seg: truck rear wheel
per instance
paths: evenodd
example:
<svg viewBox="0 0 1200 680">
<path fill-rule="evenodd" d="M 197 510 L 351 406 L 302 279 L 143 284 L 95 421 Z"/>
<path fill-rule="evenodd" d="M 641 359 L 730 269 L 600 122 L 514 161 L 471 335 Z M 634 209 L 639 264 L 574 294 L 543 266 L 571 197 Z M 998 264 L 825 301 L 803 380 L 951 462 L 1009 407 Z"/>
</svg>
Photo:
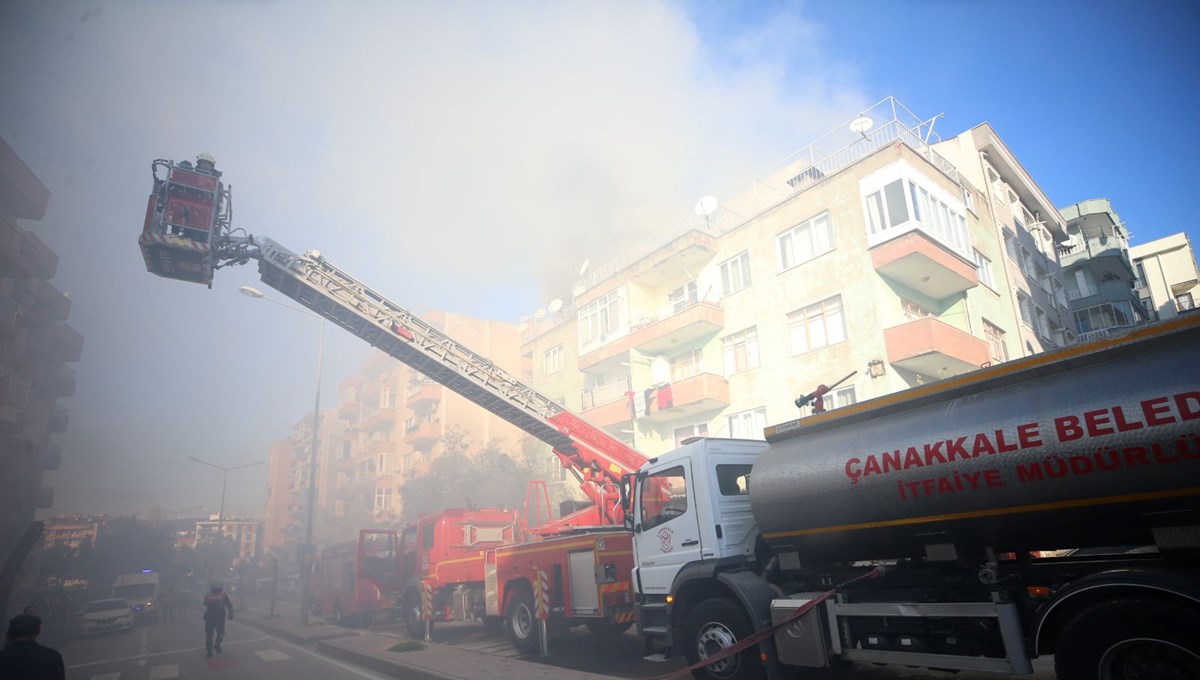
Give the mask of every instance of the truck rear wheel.
<svg viewBox="0 0 1200 680">
<path fill-rule="evenodd" d="M 1200 613 L 1171 603 L 1139 598 L 1121 598 L 1095 605 L 1080 612 L 1064 628 L 1055 647 L 1055 670 L 1059 680 L 1170 680 L 1200 677 L 1200 637 L 1195 632 L 1200 629 Z"/>
<path fill-rule="evenodd" d="M 703 601 L 689 612 L 685 624 L 685 640 L 687 661 L 689 666 L 715 656 L 751 634 L 753 630 L 745 615 L 738 606 L 730 600 L 717 598 Z M 756 647 L 752 647 L 692 672 L 696 680 L 757 680 L 765 676 L 764 669 L 757 657 Z"/>
<path fill-rule="evenodd" d="M 534 611 L 532 596 L 526 591 L 521 589 L 513 592 L 509 595 L 506 610 L 506 620 L 508 633 L 513 646 L 520 652 L 524 654 L 531 654 L 539 649 L 539 638 L 537 622 Z"/>
</svg>

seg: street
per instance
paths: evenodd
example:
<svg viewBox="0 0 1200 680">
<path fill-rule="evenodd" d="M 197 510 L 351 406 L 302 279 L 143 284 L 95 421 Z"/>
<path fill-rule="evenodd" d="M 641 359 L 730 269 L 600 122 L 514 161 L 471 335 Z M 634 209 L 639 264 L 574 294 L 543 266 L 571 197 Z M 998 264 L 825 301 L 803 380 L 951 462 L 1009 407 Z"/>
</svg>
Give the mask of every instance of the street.
<svg viewBox="0 0 1200 680">
<path fill-rule="evenodd" d="M 172 621 L 136 627 L 130 632 L 109 634 L 87 638 L 76 637 L 58 647 L 64 658 L 68 680 L 165 680 L 217 676 L 230 679 L 255 680 L 271 677 L 304 679 L 363 680 L 381 680 L 384 676 L 265 635 L 234 620 L 227 623 L 223 654 L 205 659 L 203 623 L 198 610 Z"/>
</svg>

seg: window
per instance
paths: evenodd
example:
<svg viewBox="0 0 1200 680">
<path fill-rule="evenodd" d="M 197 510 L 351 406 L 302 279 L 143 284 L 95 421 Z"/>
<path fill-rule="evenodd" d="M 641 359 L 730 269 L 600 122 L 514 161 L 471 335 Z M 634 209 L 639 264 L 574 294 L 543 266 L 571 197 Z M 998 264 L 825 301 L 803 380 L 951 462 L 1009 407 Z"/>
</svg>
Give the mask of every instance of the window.
<svg viewBox="0 0 1200 680">
<path fill-rule="evenodd" d="M 395 402 L 395 390 L 388 387 L 380 389 L 379 400 L 379 408 L 390 408 L 394 406 Z"/>
<path fill-rule="evenodd" d="M 960 185 L 962 199 L 966 207 L 972 212 L 976 212 L 974 200 L 974 192 L 972 188 L 965 185 Z"/>
<path fill-rule="evenodd" d="M 831 227 L 827 213 L 822 213 L 777 236 L 777 246 L 780 271 L 784 271 L 833 249 Z"/>
<path fill-rule="evenodd" d="M 579 311 L 580 337 L 581 346 L 602 339 L 606 335 L 620 328 L 620 313 L 621 299 L 617 291 L 613 291 L 585 306 Z"/>
<path fill-rule="evenodd" d="M 901 303 L 902 315 L 905 321 L 910 321 L 933 316 L 932 311 L 910 300 L 901 298 Z"/>
<path fill-rule="evenodd" d="M 550 375 L 559 371 L 563 368 L 563 348 L 561 344 L 544 353 L 544 375 Z"/>
<path fill-rule="evenodd" d="M 756 327 L 751 327 L 743 331 L 725 336 L 721 340 L 724 370 L 727 376 L 759 367 L 759 354 Z"/>
<path fill-rule="evenodd" d="M 674 433 L 675 447 L 677 448 L 683 445 L 684 440 L 695 437 L 708 437 L 708 427 L 707 423 L 699 423 L 674 429 Z"/>
<path fill-rule="evenodd" d="M 869 235 L 875 236 L 892 229 L 905 230 L 910 220 L 916 220 L 927 234 L 963 253 L 969 252 L 970 240 L 965 217 L 946 200 L 939 198 L 938 194 L 909 179 L 899 179 L 886 184 L 880 189 L 866 195 L 866 212 Z"/>
<path fill-rule="evenodd" d="M 1194 309 L 1194 304 L 1192 293 L 1185 293 L 1175 297 L 1177 310 L 1181 311 Z"/>
<path fill-rule="evenodd" d="M 760 408 L 731 415 L 727 417 L 728 430 L 730 438 L 751 439 L 762 439 L 764 429 L 766 425 L 765 406 Z"/>
<path fill-rule="evenodd" d="M 432 524 L 426 524 L 422 529 L 422 542 L 423 548 L 427 550 L 432 548 L 434 544 L 434 534 L 435 526 Z"/>
<path fill-rule="evenodd" d="M 698 291 L 696 281 L 689 281 L 684 285 L 673 290 L 667 295 L 674 311 L 677 313 L 686 309 L 697 303 L 698 299 Z"/>
<path fill-rule="evenodd" d="M 703 347 L 698 347 L 672 359 L 671 364 L 671 381 L 679 381 L 692 377 L 703 372 Z"/>
<path fill-rule="evenodd" d="M 1140 318 L 1140 315 L 1134 313 L 1132 306 L 1129 302 L 1119 302 L 1115 303 L 1105 303 L 1087 308 L 1074 313 L 1077 330 L 1081 334 L 1104 330 L 1110 328 L 1130 325 Z"/>
<path fill-rule="evenodd" d="M 1136 267 L 1138 283 L 1138 287 L 1148 287 L 1148 280 L 1143 261 L 1137 261 L 1135 265 Z"/>
<path fill-rule="evenodd" d="M 391 503 L 391 488 L 377 488 L 375 491 L 375 496 L 374 507 L 376 511 L 385 511 L 390 509 Z"/>
<path fill-rule="evenodd" d="M 995 286 L 991 269 L 991 261 L 979 251 L 975 249 L 974 254 L 974 260 L 977 267 L 978 275 L 980 282 L 995 291 Z"/>
<path fill-rule="evenodd" d="M 1035 304 L 1034 309 L 1037 334 L 1044 339 L 1052 338 L 1048 322 L 1047 313 L 1039 306 Z"/>
<path fill-rule="evenodd" d="M 1033 320 L 1032 303 L 1031 298 L 1018 291 L 1017 296 L 1018 305 L 1022 321 L 1027 325 L 1032 326 L 1034 322 Z"/>
<path fill-rule="evenodd" d="M 798 354 L 837 343 L 847 339 L 841 297 L 838 295 L 790 313 L 787 317 L 791 350 L 792 354 Z"/>
<path fill-rule="evenodd" d="M 867 210 L 869 233 L 878 234 L 891 228 L 895 228 L 909 221 L 909 212 L 904 189 L 905 180 L 898 179 L 887 184 L 880 190 L 867 195 Z M 909 190 L 914 192 L 914 200 L 915 210 L 919 215 L 923 212 L 915 199 L 915 189 L 910 185 Z"/>
<path fill-rule="evenodd" d="M 855 389 L 852 385 L 851 387 L 842 388 L 822 396 L 823 405 L 826 411 L 856 403 L 856 393 Z"/>
<path fill-rule="evenodd" d="M 642 488 L 640 498 L 642 531 L 646 531 L 685 514 L 688 508 L 685 472 L 683 466 L 677 466 L 647 475 L 642 481 Z"/>
<path fill-rule="evenodd" d="M 752 464 L 717 464 L 716 469 L 718 487 L 721 495 L 730 496 L 749 495 L 749 482 L 752 469 Z"/>
<path fill-rule="evenodd" d="M 1022 245 L 1020 251 L 1021 255 L 1020 266 L 1021 271 L 1027 276 L 1030 276 L 1034 275 L 1035 271 L 1034 263 L 1030 251 Z"/>
<path fill-rule="evenodd" d="M 742 253 L 721 263 L 720 267 L 723 296 L 727 296 L 751 285 L 751 276 L 749 268 L 748 251 L 743 251 Z"/>
<path fill-rule="evenodd" d="M 1008 360 L 1008 356 L 1004 338 L 1005 334 L 1003 330 L 988 321 L 983 321 L 985 336 L 991 349 L 992 358 L 996 361 L 1002 362 Z"/>
<path fill-rule="evenodd" d="M 1020 259 L 1018 245 L 1014 234 L 1008 228 L 1003 228 L 1003 236 L 1006 253 L 1009 259 L 1015 263 L 1020 264 Z"/>
</svg>

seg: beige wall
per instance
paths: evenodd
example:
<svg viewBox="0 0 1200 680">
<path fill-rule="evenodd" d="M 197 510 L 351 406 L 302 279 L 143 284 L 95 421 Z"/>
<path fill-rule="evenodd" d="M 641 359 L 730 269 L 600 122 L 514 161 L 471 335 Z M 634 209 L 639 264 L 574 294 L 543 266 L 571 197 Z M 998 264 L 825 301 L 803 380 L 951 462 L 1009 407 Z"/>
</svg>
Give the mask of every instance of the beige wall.
<svg viewBox="0 0 1200 680">
<path fill-rule="evenodd" d="M 1152 307 L 1157 311 L 1160 319 L 1166 319 L 1177 315 L 1189 296 L 1194 307 L 1200 300 L 1200 284 L 1198 280 L 1196 258 L 1186 233 L 1181 232 L 1130 248 L 1130 255 L 1136 267 L 1139 263 L 1146 276 L 1146 281 L 1139 281 L 1139 285 L 1148 289 Z"/>
</svg>

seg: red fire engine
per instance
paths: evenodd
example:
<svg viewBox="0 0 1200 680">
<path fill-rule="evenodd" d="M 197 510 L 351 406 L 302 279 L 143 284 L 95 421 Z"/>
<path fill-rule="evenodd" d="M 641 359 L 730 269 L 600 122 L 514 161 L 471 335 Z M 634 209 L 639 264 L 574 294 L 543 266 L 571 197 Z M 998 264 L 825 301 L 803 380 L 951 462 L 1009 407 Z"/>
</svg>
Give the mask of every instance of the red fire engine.
<svg viewBox="0 0 1200 680">
<path fill-rule="evenodd" d="M 421 593 L 431 589 L 436 620 L 481 619 L 489 623 L 505 622 L 514 646 L 527 653 L 538 646 L 540 639 L 534 613 L 540 611 L 557 627 L 583 624 L 599 635 L 626 630 L 635 620 L 630 580 L 633 564 L 631 536 L 625 528 L 621 499 L 621 478 L 634 473 L 646 459 L 633 449 L 575 415 L 327 261 L 317 250 L 298 255 L 268 238 L 234 234 L 229 223 L 230 191 L 189 169 L 165 160 L 154 162 L 155 183 L 140 241 L 148 270 L 160 276 L 210 285 L 214 269 L 256 259 L 263 282 L 420 372 L 551 445 L 561 464 L 575 476 L 591 505 L 529 530 L 516 520 L 511 534 L 498 534 L 496 526 L 464 510 L 449 511 L 418 521 L 402 539 L 403 587 L 399 601 L 407 620 L 420 611 Z M 533 596 L 540 591 L 549 607 L 538 607 Z"/>
<path fill-rule="evenodd" d="M 391 614 L 397 596 L 403 583 L 398 556 L 399 543 L 395 532 L 384 530 L 360 530 L 357 541 L 333 545 L 323 550 L 315 563 L 313 578 L 314 601 L 316 612 L 337 622 L 364 622 L 376 614 Z"/>
</svg>

